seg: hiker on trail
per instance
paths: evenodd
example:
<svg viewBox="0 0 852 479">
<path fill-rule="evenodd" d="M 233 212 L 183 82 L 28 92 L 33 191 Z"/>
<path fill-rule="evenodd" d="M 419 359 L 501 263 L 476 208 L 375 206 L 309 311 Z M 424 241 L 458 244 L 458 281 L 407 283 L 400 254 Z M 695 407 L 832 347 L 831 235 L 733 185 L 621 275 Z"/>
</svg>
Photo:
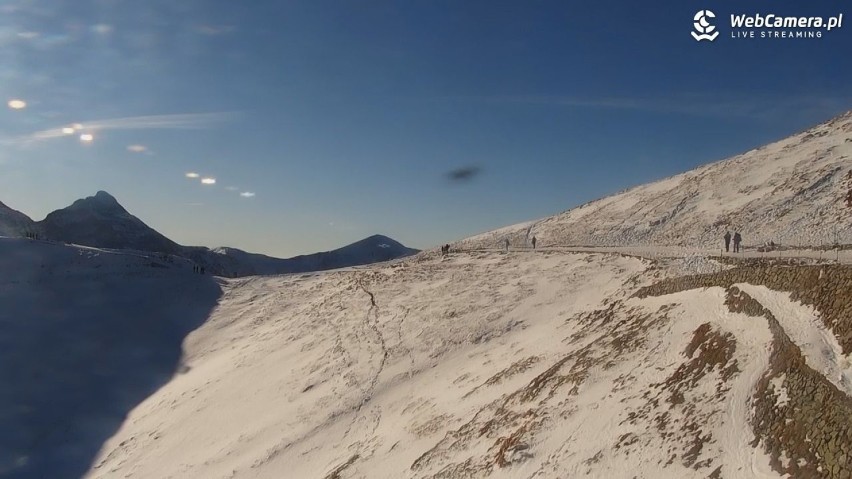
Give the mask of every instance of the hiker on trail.
<svg viewBox="0 0 852 479">
<path fill-rule="evenodd" d="M 725 235 L 724 236 L 725 252 L 729 252 L 730 250 L 731 235 L 730 231 L 726 231 Z"/>
<path fill-rule="evenodd" d="M 742 239 L 740 234 L 738 233 L 740 232 L 735 232 L 733 237 L 734 251 L 736 253 L 740 252 L 740 244 Z"/>
<path fill-rule="evenodd" d="M 510 242 L 508 238 L 507 237 L 504 241 L 505 248 L 505 252 L 508 253 L 509 249 Z"/>
<path fill-rule="evenodd" d="M 533 236 L 531 240 L 532 246 L 534 250 L 536 248 L 536 244 L 537 240 L 535 236 Z"/>
<path fill-rule="evenodd" d="M 449 245 L 445 245 L 447 244 L 441 246 L 441 253 L 442 257 L 446 257 L 448 253 L 449 249 Z"/>
</svg>

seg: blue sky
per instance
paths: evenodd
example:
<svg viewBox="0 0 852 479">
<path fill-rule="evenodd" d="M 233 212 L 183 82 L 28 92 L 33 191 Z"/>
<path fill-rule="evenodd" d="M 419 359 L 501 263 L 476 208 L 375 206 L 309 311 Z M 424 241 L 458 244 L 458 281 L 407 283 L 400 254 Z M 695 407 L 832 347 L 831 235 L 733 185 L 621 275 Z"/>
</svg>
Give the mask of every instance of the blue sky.
<svg viewBox="0 0 852 479">
<path fill-rule="evenodd" d="M 148 224 L 182 244 L 228 246 L 282 256 L 332 249 L 375 233 L 386 234 L 414 247 L 428 247 L 508 224 L 549 215 L 633 185 L 668 176 L 785 137 L 852 108 L 851 14 L 843 27 L 813 39 L 732 39 L 728 16 L 737 13 L 825 16 L 850 13 L 835 1 L 658 2 L 476 1 L 229 1 L 11 0 L 0 3 L 0 91 L 5 103 L 0 115 L 0 200 L 37 220 L 77 199 L 105 189 Z M 690 34 L 695 12 L 707 8 L 715 11 L 720 37 L 714 42 L 696 42 Z M 468 182 L 449 182 L 445 173 L 468 166 L 479 166 L 481 173 Z M 189 171 L 216 178 L 215 186 L 185 176 Z M 8 100 L 24 100 L 26 108 L 5 107 Z M 80 141 L 80 134 L 93 134 L 93 142 Z"/>
</svg>

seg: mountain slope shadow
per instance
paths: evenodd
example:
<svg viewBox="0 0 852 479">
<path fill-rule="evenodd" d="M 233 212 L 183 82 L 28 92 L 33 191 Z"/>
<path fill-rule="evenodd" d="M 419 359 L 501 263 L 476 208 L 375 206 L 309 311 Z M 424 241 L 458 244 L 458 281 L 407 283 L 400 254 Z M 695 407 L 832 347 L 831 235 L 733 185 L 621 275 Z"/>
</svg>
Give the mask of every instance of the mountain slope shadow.
<svg viewBox="0 0 852 479">
<path fill-rule="evenodd" d="M 87 472 L 103 443 L 117 431 L 130 411 L 168 381 L 178 371 L 184 337 L 207 319 L 223 291 L 215 278 L 194 274 L 189 264 L 176 264 L 143 255 L 117 254 L 91 249 L 5 238 L 0 240 L 0 427 L 0 477 L 79 477 Z"/>
</svg>

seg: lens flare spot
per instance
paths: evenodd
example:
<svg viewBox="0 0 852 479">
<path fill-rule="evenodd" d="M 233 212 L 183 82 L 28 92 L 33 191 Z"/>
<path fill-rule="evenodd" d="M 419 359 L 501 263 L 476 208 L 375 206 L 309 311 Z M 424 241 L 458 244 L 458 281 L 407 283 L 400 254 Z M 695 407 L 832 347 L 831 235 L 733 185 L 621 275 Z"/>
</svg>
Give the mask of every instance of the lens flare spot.
<svg viewBox="0 0 852 479">
<path fill-rule="evenodd" d="M 75 133 L 75 129 L 71 127 L 63 127 L 62 129 L 62 133 L 66 135 L 70 135 Z"/>
<path fill-rule="evenodd" d="M 10 109 L 19 110 L 24 109 L 27 107 L 27 103 L 23 100 L 17 99 L 10 99 L 7 103 L 7 104 Z"/>
<path fill-rule="evenodd" d="M 143 153 L 147 151 L 147 147 L 143 146 L 145 145 L 133 144 L 135 145 L 129 145 L 127 148 L 128 151 L 135 153 Z"/>
<path fill-rule="evenodd" d="M 246 198 L 251 198 L 255 196 L 255 193 L 253 192 L 247 192 L 249 191 L 240 193 L 240 196 Z"/>
<path fill-rule="evenodd" d="M 81 134 L 79 138 L 81 142 L 86 143 L 90 143 L 94 140 L 94 136 L 93 135 L 88 133 L 83 133 L 85 134 Z"/>
<path fill-rule="evenodd" d="M 201 183 L 205 185 L 212 185 L 216 183 L 216 179 L 211 177 L 201 178 Z"/>
<path fill-rule="evenodd" d="M 197 173 L 193 172 L 188 172 L 184 175 L 188 178 L 193 178 L 191 179 L 198 178 L 201 176 Z"/>
</svg>

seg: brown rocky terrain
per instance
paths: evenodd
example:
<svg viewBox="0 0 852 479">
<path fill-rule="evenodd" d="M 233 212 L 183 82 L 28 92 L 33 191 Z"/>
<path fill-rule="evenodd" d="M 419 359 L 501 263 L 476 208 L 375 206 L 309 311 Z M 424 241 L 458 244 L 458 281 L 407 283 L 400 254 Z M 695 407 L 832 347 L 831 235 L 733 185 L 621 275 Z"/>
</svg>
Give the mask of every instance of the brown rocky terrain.
<svg viewBox="0 0 852 479">
<path fill-rule="evenodd" d="M 668 279 L 640 289 L 636 297 L 658 296 L 698 288 L 721 287 L 727 290 L 727 304 L 730 310 L 767 321 L 773 336 L 769 370 L 760 378 L 753 396 L 753 416 L 750 422 L 755 434 L 754 447 L 764 447 L 771 457 L 771 465 L 776 471 L 798 477 L 852 478 L 852 399 L 819 372 L 808 366 L 801 351 L 769 310 L 734 285 L 744 283 L 763 285 L 775 290 L 790 292 L 793 299 L 815 307 L 825 325 L 835 334 L 847 354 L 852 348 L 852 267 L 836 265 L 800 266 L 774 266 L 752 264 L 712 274 Z M 720 352 L 705 358 L 705 366 L 712 367 L 714 358 L 719 358 Z M 725 343 L 718 337 L 714 343 L 718 348 Z M 696 331 L 696 338 L 705 331 Z"/>
</svg>

